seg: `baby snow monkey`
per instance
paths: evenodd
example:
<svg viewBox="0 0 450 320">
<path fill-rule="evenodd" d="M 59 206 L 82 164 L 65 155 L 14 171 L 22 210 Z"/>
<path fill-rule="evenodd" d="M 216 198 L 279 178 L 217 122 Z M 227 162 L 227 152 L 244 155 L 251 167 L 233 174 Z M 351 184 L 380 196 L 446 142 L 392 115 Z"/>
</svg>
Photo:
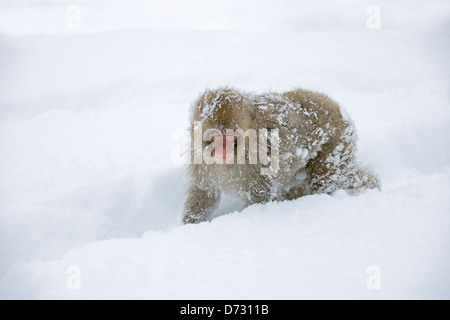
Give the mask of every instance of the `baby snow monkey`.
<svg viewBox="0 0 450 320">
<path fill-rule="evenodd" d="M 191 133 L 191 162 L 189 166 L 190 182 L 183 220 L 184 223 L 196 223 L 208 220 L 220 201 L 221 192 L 231 192 L 246 201 L 247 205 L 277 200 L 289 200 L 316 193 L 332 193 L 340 188 L 352 194 L 368 188 L 377 188 L 379 184 L 377 177 L 369 170 L 364 170 L 355 162 L 356 136 L 352 121 L 338 104 L 327 96 L 320 93 L 299 89 L 281 93 L 250 94 L 227 88 L 213 90 L 209 90 L 199 97 L 193 106 Z"/>
</svg>

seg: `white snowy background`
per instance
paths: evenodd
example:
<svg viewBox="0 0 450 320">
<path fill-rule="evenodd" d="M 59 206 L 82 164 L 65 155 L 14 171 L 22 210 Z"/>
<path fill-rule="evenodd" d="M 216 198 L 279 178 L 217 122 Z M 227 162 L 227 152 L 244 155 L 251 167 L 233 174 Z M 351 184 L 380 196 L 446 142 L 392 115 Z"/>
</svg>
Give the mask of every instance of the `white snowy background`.
<svg viewBox="0 0 450 320">
<path fill-rule="evenodd" d="M 450 298 L 450 2 L 446 0 L 418 1 L 376 1 L 200 0 L 185 1 L 165 0 L 80 0 L 64 1 L 0 0 L 0 299 L 87 299 L 102 298 L 184 299 L 275 299 L 330 298 L 386 299 Z M 254 205 L 245 209 L 232 197 L 225 197 L 212 222 L 184 226 L 180 224 L 187 181 L 184 167 L 176 162 L 173 155 L 188 124 L 190 103 L 205 89 L 225 85 L 256 92 L 301 87 L 325 92 L 345 107 L 355 123 L 359 136 L 358 161 L 371 166 L 380 177 L 382 188 L 353 197 L 341 192 L 331 195 L 314 195 L 287 202 Z M 369 30 L 366 24 L 370 4 L 380 7 L 381 30 Z M 72 265 L 80 267 L 80 289 L 70 288 Z M 366 280 L 376 275 L 381 287 L 372 291 Z M 74 19 L 74 4 L 80 11 L 80 20 Z M 366 273 L 371 265 L 379 269 L 376 274 Z"/>
</svg>

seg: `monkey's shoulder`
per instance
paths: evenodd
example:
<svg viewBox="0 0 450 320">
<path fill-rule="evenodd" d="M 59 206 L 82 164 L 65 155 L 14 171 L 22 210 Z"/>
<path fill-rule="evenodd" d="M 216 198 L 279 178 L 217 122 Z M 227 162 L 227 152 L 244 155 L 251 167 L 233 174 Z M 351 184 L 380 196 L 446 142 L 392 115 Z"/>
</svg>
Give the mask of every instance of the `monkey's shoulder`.
<svg viewBox="0 0 450 320">
<path fill-rule="evenodd" d="M 259 115 L 262 121 L 266 120 L 269 123 L 273 123 L 280 127 L 292 128 L 300 126 L 306 128 L 315 129 L 319 127 L 325 128 L 326 125 L 336 126 L 343 122 L 349 122 L 351 121 L 344 110 L 339 105 L 339 104 L 326 95 L 322 93 L 300 89 L 298 89 L 282 93 L 269 93 L 251 96 L 251 103 L 254 114 Z"/>
</svg>

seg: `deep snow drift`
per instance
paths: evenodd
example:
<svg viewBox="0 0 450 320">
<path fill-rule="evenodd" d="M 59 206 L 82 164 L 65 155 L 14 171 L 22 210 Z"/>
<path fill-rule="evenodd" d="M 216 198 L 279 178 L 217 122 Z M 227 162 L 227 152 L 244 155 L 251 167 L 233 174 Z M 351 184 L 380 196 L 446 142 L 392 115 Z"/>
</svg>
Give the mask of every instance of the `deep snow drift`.
<svg viewBox="0 0 450 320">
<path fill-rule="evenodd" d="M 358 298 L 450 298 L 450 109 L 449 28 L 433 26 L 413 30 L 399 27 L 370 31 L 366 29 L 288 33 L 183 30 L 135 30 L 63 35 L 1 35 L 0 42 L 0 298 L 231 298 L 235 299 Z M 186 226 L 180 224 L 186 184 L 185 169 L 174 160 L 183 130 L 188 127 L 189 105 L 205 88 L 228 85 L 250 91 L 283 90 L 298 86 L 325 92 L 344 106 L 354 121 L 359 137 L 357 157 L 359 162 L 370 165 L 379 176 L 383 188 L 352 197 L 340 191 L 333 195 L 314 195 L 288 202 L 252 206 L 243 210 L 235 199 L 225 198 L 211 222 Z M 68 289 L 68 267 L 79 266 L 81 285 L 79 290 Z M 368 290 L 369 266 L 379 266 L 381 290 Z"/>
</svg>

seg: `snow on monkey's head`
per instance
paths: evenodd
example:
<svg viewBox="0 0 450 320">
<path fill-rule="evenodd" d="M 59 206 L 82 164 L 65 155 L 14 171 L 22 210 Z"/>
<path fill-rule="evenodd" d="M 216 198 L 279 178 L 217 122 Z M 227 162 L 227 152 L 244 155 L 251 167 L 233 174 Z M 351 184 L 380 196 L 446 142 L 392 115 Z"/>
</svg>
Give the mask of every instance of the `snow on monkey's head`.
<svg viewBox="0 0 450 320">
<path fill-rule="evenodd" d="M 202 121 L 203 132 L 206 143 L 210 142 L 214 143 L 213 153 L 218 162 L 226 162 L 232 158 L 236 149 L 237 139 L 237 129 L 245 130 L 252 128 L 252 116 L 249 107 L 245 106 L 246 102 L 243 95 L 231 89 L 221 89 L 223 90 L 207 91 L 197 102 L 194 117 L 194 121 Z"/>
</svg>

